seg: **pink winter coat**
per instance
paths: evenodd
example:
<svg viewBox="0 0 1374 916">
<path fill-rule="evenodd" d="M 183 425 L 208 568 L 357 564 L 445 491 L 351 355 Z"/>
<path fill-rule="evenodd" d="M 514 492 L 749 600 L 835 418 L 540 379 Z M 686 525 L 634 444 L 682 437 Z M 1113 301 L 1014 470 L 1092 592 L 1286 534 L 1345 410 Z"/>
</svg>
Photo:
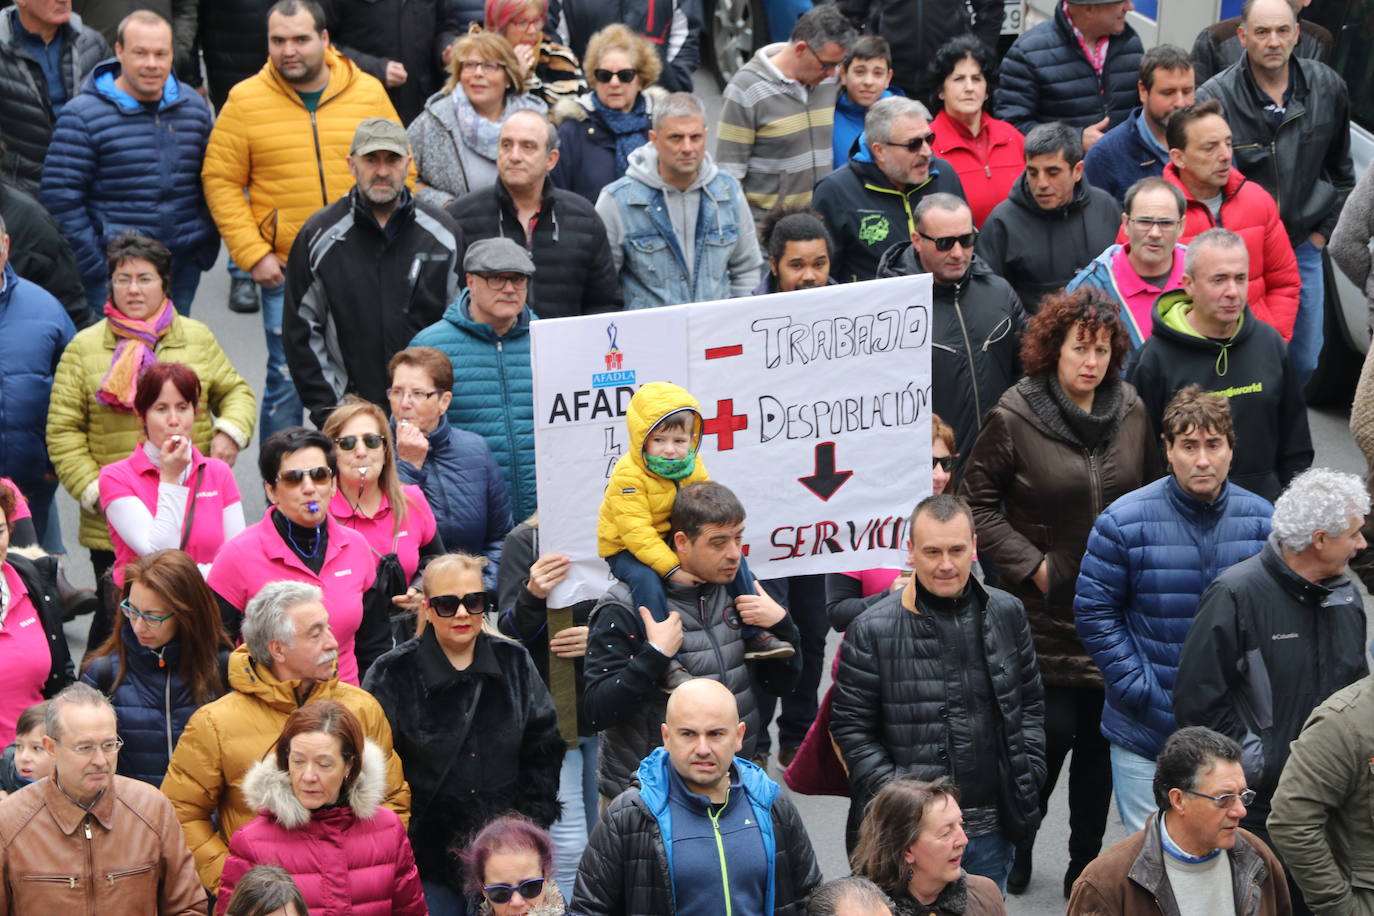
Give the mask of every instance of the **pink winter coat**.
<svg viewBox="0 0 1374 916">
<path fill-rule="evenodd" d="M 216 912 L 225 914 L 236 883 L 255 865 L 272 864 L 286 869 L 301 890 L 311 916 L 427 916 L 428 912 L 407 831 L 395 813 L 379 806 L 385 793 L 386 769 L 384 755 L 372 741 L 366 741 L 360 774 L 346 793 L 347 804 L 311 812 L 299 802 L 292 791 L 288 774 L 278 768 L 274 754 L 254 765 L 244 778 L 243 793 L 249 804 L 262 813 L 233 834 L 221 878 Z"/>
</svg>

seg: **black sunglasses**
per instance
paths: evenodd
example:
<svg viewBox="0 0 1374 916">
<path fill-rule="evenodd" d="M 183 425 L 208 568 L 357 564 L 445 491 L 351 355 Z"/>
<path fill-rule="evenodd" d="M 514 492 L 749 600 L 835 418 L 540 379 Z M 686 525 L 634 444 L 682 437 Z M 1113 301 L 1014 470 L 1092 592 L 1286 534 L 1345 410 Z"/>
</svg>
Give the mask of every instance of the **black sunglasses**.
<svg viewBox="0 0 1374 916">
<path fill-rule="evenodd" d="M 634 80 L 638 74 L 636 69 L 628 68 L 614 71 L 600 68 L 593 69 L 594 76 L 599 83 L 609 83 L 613 77 L 618 78 L 622 84 L 628 84 Z"/>
<path fill-rule="evenodd" d="M 369 450 L 375 450 L 381 448 L 386 441 L 381 434 L 364 434 L 360 436 L 356 435 L 345 436 L 334 440 L 336 444 L 342 451 L 354 451 L 360 438 Z"/>
<path fill-rule="evenodd" d="M 530 879 L 522 882 L 517 886 L 501 885 L 483 886 L 483 891 L 492 904 L 504 904 L 510 901 L 513 895 L 518 891 L 522 898 L 527 901 L 537 898 L 542 892 L 545 880 L 543 877 Z"/>
<path fill-rule="evenodd" d="M 918 231 L 919 236 L 933 243 L 939 252 L 948 252 L 957 243 L 967 250 L 974 247 L 979 234 L 977 229 L 965 234 L 954 236 L 933 237 Z"/>
<path fill-rule="evenodd" d="M 957 456 L 950 455 L 948 456 L 938 457 L 932 456 L 932 469 L 938 467 L 948 473 L 952 473 L 954 466 L 955 460 Z"/>
<path fill-rule="evenodd" d="M 316 466 L 311 468 L 301 469 L 291 469 L 280 471 L 277 477 L 277 482 L 295 486 L 301 485 L 307 474 L 314 483 L 323 483 L 331 479 L 334 473 L 328 466 Z"/>
<path fill-rule="evenodd" d="M 477 591 L 460 596 L 451 594 L 430 596 L 427 600 L 428 606 L 439 616 L 445 618 L 455 616 L 460 605 L 466 608 L 467 612 L 474 615 L 485 613 L 490 602 L 490 597 L 486 591 Z"/>
<path fill-rule="evenodd" d="M 923 145 L 928 145 L 932 151 L 936 140 L 936 135 L 933 131 L 925 135 L 913 137 L 907 141 L 900 143 L 888 141 L 881 141 L 884 145 L 903 148 L 910 153 L 918 153 Z"/>
</svg>

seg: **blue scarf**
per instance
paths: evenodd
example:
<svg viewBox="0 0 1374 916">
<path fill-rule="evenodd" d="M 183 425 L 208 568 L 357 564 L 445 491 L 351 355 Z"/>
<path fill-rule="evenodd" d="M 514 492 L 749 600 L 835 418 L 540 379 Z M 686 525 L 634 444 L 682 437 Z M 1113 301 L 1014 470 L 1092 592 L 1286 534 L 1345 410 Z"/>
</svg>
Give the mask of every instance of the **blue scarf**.
<svg viewBox="0 0 1374 916">
<path fill-rule="evenodd" d="M 591 96 L 595 112 L 606 128 L 616 139 L 616 171 L 617 177 L 624 175 L 628 167 L 628 157 L 631 152 L 648 142 L 647 134 L 651 126 L 643 93 L 639 94 L 630 112 L 624 112 L 610 108 L 603 104 L 594 91 Z"/>
</svg>

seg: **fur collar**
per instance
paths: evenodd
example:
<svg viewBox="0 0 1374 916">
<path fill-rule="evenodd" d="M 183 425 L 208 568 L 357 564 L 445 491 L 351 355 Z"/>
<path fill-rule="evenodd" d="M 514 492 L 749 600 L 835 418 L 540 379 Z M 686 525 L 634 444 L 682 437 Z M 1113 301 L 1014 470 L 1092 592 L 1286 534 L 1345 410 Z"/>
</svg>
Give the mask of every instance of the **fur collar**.
<svg viewBox="0 0 1374 916">
<path fill-rule="evenodd" d="M 556 126 L 567 120 L 584 121 L 588 119 L 593 108 L 591 98 L 593 91 L 589 91 L 575 98 L 562 97 L 556 102 L 551 112 L 551 119 Z M 656 104 L 662 104 L 668 94 L 662 87 L 655 85 L 645 88 L 642 93 L 646 101 L 646 112 L 651 118 Z"/>
<path fill-rule="evenodd" d="M 274 754 L 253 765 L 244 777 L 242 789 L 246 801 L 252 810 L 268 813 L 285 829 L 292 830 L 305 826 L 311 820 L 311 811 L 305 808 L 293 794 L 288 773 L 278 768 Z M 365 740 L 360 773 L 346 792 L 348 806 L 359 819 L 372 819 L 385 794 L 386 764 L 382 750 L 370 740 Z"/>
</svg>

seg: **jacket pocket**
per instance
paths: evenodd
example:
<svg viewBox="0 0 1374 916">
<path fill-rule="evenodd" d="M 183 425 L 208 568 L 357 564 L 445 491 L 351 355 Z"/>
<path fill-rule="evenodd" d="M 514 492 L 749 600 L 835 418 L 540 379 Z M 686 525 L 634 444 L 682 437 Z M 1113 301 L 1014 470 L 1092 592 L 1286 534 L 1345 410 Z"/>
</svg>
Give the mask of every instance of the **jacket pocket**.
<svg viewBox="0 0 1374 916">
<path fill-rule="evenodd" d="M 151 902 L 157 900 L 158 888 L 158 869 L 156 863 L 147 863 L 126 868 L 106 870 L 97 877 L 97 894 L 123 904 L 142 901 Z"/>
<path fill-rule="evenodd" d="M 274 208 L 268 212 L 258 224 L 259 236 L 270 245 L 275 253 L 279 219 L 279 211 Z"/>
<path fill-rule="evenodd" d="M 16 911 L 59 914 L 62 908 L 69 908 L 84 903 L 86 890 L 80 877 L 72 875 L 42 874 L 26 874 L 20 876 L 16 886 L 10 888 L 11 904 Z"/>
</svg>

